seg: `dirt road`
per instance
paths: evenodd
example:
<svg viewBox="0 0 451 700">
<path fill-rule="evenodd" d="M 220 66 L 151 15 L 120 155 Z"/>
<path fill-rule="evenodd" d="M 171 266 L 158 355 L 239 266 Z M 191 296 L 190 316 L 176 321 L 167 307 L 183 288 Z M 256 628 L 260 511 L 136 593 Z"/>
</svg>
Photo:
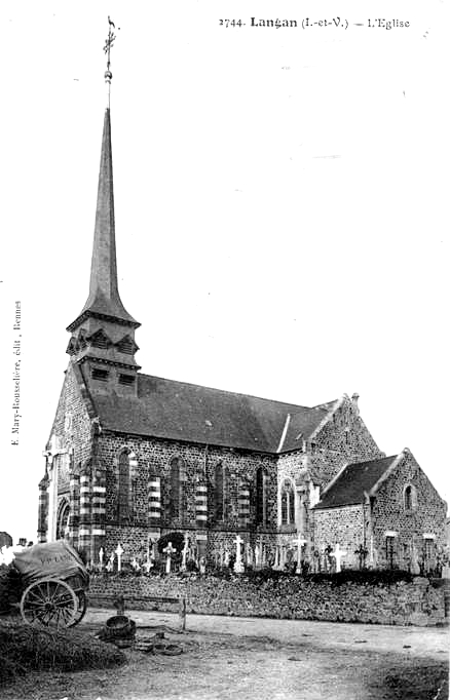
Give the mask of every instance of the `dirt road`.
<svg viewBox="0 0 451 700">
<path fill-rule="evenodd" d="M 449 648 L 449 628 L 425 627 L 410 627 L 297 620 L 282 620 L 259 618 L 244 618 L 206 615 L 187 615 L 186 630 L 191 633 L 216 633 L 238 636 L 265 636 L 283 643 L 305 644 L 307 637 L 311 645 L 329 650 L 338 649 L 348 649 L 364 641 L 367 650 L 425 656 L 443 655 Z M 128 611 L 127 613 L 136 623 L 138 627 L 145 625 L 165 624 L 176 628 L 179 622 L 176 615 L 157 612 Z M 114 613 L 110 610 L 90 609 L 85 617 L 84 624 L 101 624 Z"/>
<path fill-rule="evenodd" d="M 21 697 L 36 700 L 151 700 L 298 700 L 448 700 L 448 630 L 435 628 L 395 627 L 303 621 L 276 620 L 188 615 L 186 633 L 174 631 L 178 621 L 175 615 L 134 611 L 126 613 L 137 623 L 138 637 L 159 629 L 164 631 L 166 640 L 182 645 L 184 651 L 180 656 L 172 657 L 148 654 L 127 650 L 128 665 L 114 670 L 81 672 L 69 674 L 44 673 L 31 675 L 22 683 L 19 696 L 11 689 L 1 696 L 5 700 Z M 94 633 L 113 612 L 102 610 L 90 610 L 82 624 L 87 632 Z"/>
</svg>

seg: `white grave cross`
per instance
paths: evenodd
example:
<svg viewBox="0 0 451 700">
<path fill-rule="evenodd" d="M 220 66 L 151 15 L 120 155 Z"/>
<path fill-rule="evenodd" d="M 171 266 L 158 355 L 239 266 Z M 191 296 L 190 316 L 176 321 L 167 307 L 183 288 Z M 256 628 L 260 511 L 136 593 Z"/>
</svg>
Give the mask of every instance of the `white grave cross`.
<svg viewBox="0 0 451 700">
<path fill-rule="evenodd" d="M 166 574 L 169 574 L 171 571 L 171 555 L 176 552 L 176 549 L 172 546 L 172 542 L 169 542 L 166 548 L 164 548 L 163 552 L 167 555 L 166 566 Z"/>
<path fill-rule="evenodd" d="M 184 546 L 182 552 L 182 557 L 181 570 L 184 571 L 186 570 L 186 566 L 188 553 L 190 548 L 190 544 L 188 535 L 185 532 L 184 539 Z"/>
<path fill-rule="evenodd" d="M 259 546 L 256 543 L 254 553 L 255 560 L 255 564 L 256 568 L 258 568 L 260 564 L 261 558 L 261 554 Z"/>
<path fill-rule="evenodd" d="M 337 573 L 341 571 L 341 557 L 347 556 L 346 555 L 346 550 L 340 550 L 340 547 L 338 543 L 337 543 L 335 547 L 335 551 L 330 554 L 335 558 L 336 566 L 336 571 Z"/>
<path fill-rule="evenodd" d="M 119 573 L 121 570 L 121 561 L 122 555 L 124 551 L 120 543 L 119 543 L 115 551 L 115 553 L 117 557 L 117 569 Z"/>
<path fill-rule="evenodd" d="M 241 544 L 243 544 L 243 540 L 238 534 L 235 541 L 236 545 L 236 560 L 234 564 L 234 573 L 244 573 L 244 567 L 241 554 Z"/>
<path fill-rule="evenodd" d="M 112 572 L 114 568 L 114 564 L 115 554 L 116 553 L 112 552 L 109 558 L 108 562 L 106 566 L 106 569 L 108 572 Z"/>
<path fill-rule="evenodd" d="M 297 547 L 297 560 L 296 573 L 299 574 L 301 573 L 301 559 L 302 547 L 306 544 L 307 540 L 303 538 L 299 533 L 297 539 L 293 540 L 292 543 L 293 544 Z"/>
</svg>

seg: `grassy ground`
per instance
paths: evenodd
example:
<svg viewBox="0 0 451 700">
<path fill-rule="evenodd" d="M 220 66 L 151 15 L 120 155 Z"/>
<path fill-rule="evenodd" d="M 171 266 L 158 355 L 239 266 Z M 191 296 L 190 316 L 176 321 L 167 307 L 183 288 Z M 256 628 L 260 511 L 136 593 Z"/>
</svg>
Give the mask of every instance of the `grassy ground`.
<svg viewBox="0 0 451 700">
<path fill-rule="evenodd" d="M 292 644 L 265 636 L 238 636 L 229 634 L 201 633 L 166 634 L 165 638 L 183 646 L 184 651 L 180 656 L 172 657 L 145 654 L 126 649 L 128 664 L 117 668 L 74 672 L 30 672 L 17 678 L 14 683 L 3 688 L 0 693 L 2 700 L 59 700 L 66 697 L 71 700 L 143 700 L 147 699 L 194 700 L 260 700 L 323 699 L 350 700 L 446 700 L 448 696 L 448 658 L 428 657 L 366 650 L 364 642 L 355 641 L 351 648 L 333 649 L 318 645 L 306 635 L 305 640 Z M 92 636 L 94 630 L 86 629 L 85 634 Z"/>
</svg>

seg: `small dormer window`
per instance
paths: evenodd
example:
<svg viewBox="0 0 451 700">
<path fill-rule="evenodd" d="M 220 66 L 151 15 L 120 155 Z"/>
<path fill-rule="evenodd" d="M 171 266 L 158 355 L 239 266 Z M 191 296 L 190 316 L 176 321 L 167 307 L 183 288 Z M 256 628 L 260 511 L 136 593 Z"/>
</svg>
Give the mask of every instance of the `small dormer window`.
<svg viewBox="0 0 451 700">
<path fill-rule="evenodd" d="M 94 367 L 92 371 L 92 377 L 94 380 L 101 381 L 107 381 L 108 379 L 109 374 L 108 370 L 103 369 Z"/>
<path fill-rule="evenodd" d="M 106 349 L 110 347 L 111 341 L 107 334 L 100 328 L 98 331 L 88 338 L 94 348 L 95 347 L 101 349 Z"/>
<path fill-rule="evenodd" d="M 122 338 L 117 344 L 116 342 L 116 348 L 121 352 L 127 354 L 133 355 L 136 351 L 138 347 L 132 338 L 128 335 Z"/>
</svg>

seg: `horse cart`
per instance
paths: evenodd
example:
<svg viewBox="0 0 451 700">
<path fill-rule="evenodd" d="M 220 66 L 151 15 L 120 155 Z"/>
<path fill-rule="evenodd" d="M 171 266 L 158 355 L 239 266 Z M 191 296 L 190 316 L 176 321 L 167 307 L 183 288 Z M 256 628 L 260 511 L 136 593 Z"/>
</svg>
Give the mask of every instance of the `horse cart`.
<svg viewBox="0 0 451 700">
<path fill-rule="evenodd" d="M 78 554 L 66 541 L 59 540 L 51 543 L 37 544 L 15 554 L 13 565 L 20 572 L 23 589 L 20 604 L 20 610 L 23 620 L 28 623 L 56 627 L 70 627 L 79 623 L 85 614 L 87 606 L 87 591 L 89 583 L 89 576 L 83 562 Z"/>
</svg>

